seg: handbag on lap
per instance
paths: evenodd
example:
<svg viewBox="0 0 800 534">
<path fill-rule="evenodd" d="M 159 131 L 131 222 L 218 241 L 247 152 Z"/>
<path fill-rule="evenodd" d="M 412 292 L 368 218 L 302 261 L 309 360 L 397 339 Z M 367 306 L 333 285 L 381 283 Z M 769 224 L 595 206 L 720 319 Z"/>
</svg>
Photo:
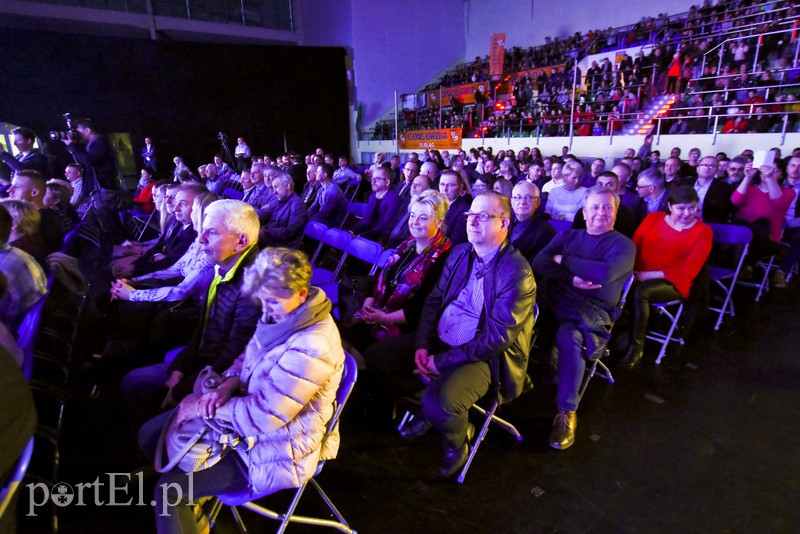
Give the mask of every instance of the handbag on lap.
<svg viewBox="0 0 800 534">
<path fill-rule="evenodd" d="M 155 456 L 155 467 L 158 472 L 165 473 L 176 467 L 184 472 L 192 472 L 210 468 L 234 450 L 238 450 L 242 455 L 256 443 L 253 438 L 241 438 L 233 430 L 212 419 L 196 417 L 183 423 L 179 426 L 175 424 L 178 408 L 175 408 L 160 435 Z M 194 394 L 199 397 L 219 387 L 223 379 L 208 365 L 199 374 L 194 385 Z"/>
</svg>

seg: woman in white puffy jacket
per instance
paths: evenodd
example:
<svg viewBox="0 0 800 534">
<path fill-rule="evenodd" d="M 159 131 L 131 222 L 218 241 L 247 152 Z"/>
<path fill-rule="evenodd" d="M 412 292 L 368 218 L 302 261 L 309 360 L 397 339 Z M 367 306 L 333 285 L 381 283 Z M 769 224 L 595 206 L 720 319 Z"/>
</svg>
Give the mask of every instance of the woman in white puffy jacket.
<svg viewBox="0 0 800 534">
<path fill-rule="evenodd" d="M 338 430 L 322 443 L 328 422 L 333 414 L 335 397 L 342 376 L 344 356 L 339 333 L 330 315 L 331 304 L 322 291 L 310 285 L 311 267 L 302 252 L 283 248 L 268 248 L 260 252 L 254 264 L 246 271 L 243 290 L 260 300 L 263 313 L 254 335 L 244 352 L 223 375 L 224 382 L 215 390 L 200 397 L 189 395 L 179 404 L 176 424 L 198 417 L 212 418 L 223 425 L 233 428 L 238 436 L 256 439 L 246 461 L 237 453 L 230 454 L 210 468 L 192 473 L 191 488 L 194 495 L 189 495 L 189 475 L 174 470 L 162 476 L 156 489 L 156 511 L 158 532 L 194 532 L 197 525 L 192 503 L 200 497 L 242 491 L 250 487 L 255 494 L 263 494 L 287 488 L 297 487 L 313 476 L 319 461 L 335 457 L 339 443 Z"/>
</svg>

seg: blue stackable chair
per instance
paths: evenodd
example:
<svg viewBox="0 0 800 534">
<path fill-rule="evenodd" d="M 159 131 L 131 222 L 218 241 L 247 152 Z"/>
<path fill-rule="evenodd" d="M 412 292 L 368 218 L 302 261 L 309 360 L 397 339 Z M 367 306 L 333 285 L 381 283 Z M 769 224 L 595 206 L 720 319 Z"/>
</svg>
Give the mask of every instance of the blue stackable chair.
<svg viewBox="0 0 800 534">
<path fill-rule="evenodd" d="M 223 504 L 229 507 L 238 526 L 242 532 L 247 532 L 238 508 L 245 508 L 269 519 L 280 521 L 277 533 L 283 533 L 291 522 L 334 528 L 342 532 L 351 533 L 355 532 L 349 525 L 319 484 L 315 479 L 324 467 L 326 461 L 320 461 L 314 476 L 295 490 L 294 496 L 286 512 L 282 513 L 277 512 L 255 503 L 271 494 L 253 495 L 248 491 L 232 494 L 218 495 L 209 515 L 212 527 Z M 336 407 L 333 415 L 328 423 L 326 432 L 322 442 L 324 444 L 337 427 L 343 409 L 354 387 L 357 377 L 357 364 L 355 358 L 345 351 L 345 357 L 344 368 L 341 380 L 336 396 Z M 298 503 L 308 485 L 313 487 L 337 520 L 294 515 Z"/>
<path fill-rule="evenodd" d="M 342 262 L 348 246 L 353 239 L 353 235 L 343 230 L 335 228 L 330 228 L 325 232 L 315 253 L 311 260 L 311 264 L 315 265 L 324 246 L 327 245 L 337 250 L 341 251 L 343 255 L 337 263 L 336 267 L 333 271 L 319 267 L 314 267 L 312 276 L 311 285 L 317 285 L 327 283 L 335 280 L 341 268 Z"/>
<path fill-rule="evenodd" d="M 551 218 L 546 221 L 559 233 L 572 228 L 572 221 L 564 219 L 557 219 Z"/>
<path fill-rule="evenodd" d="M 18 343 L 23 352 L 24 357 L 22 371 L 26 379 L 30 380 L 32 375 L 36 341 L 38 337 L 42 314 L 47 298 L 46 294 L 29 309 L 18 329 Z"/>
</svg>

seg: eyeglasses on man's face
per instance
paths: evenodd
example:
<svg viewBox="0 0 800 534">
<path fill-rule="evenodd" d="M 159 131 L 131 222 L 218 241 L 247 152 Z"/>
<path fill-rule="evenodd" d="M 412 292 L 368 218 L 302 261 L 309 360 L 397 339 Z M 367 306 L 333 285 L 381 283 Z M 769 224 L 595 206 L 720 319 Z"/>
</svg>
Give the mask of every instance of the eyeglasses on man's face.
<svg viewBox="0 0 800 534">
<path fill-rule="evenodd" d="M 534 200 L 539 198 L 538 196 L 524 195 L 515 195 L 511 197 L 511 201 L 519 202 L 523 201 L 527 202 L 531 202 Z"/>
<path fill-rule="evenodd" d="M 469 220 L 475 218 L 480 222 L 484 223 L 492 219 L 502 219 L 506 217 L 499 215 L 494 215 L 481 212 L 468 212 L 463 213 L 465 219 Z"/>
</svg>

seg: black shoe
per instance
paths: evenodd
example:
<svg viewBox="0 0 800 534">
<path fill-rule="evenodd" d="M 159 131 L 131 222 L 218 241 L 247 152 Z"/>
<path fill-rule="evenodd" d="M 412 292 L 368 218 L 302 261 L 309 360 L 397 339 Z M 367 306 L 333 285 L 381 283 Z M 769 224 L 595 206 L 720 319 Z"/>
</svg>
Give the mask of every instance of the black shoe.
<svg viewBox="0 0 800 534">
<path fill-rule="evenodd" d="M 460 471 L 468 459 L 470 450 L 470 443 L 474 435 L 475 428 L 470 422 L 467 428 L 466 441 L 459 447 L 453 448 L 448 445 L 444 445 L 444 455 L 439 472 L 440 476 L 448 478 Z"/>
<path fill-rule="evenodd" d="M 644 345 L 634 342 L 632 342 L 628 349 L 628 351 L 619 363 L 619 368 L 630 370 L 635 368 L 641 360 L 643 353 Z"/>
<path fill-rule="evenodd" d="M 563 450 L 570 447 L 574 442 L 577 423 L 576 411 L 559 411 L 554 420 L 552 430 L 550 436 L 550 446 L 556 449 Z"/>
<path fill-rule="evenodd" d="M 399 433 L 402 438 L 407 439 L 416 438 L 423 435 L 431 428 L 431 424 L 425 420 L 423 416 L 412 415 L 408 421 L 399 429 Z"/>
</svg>

